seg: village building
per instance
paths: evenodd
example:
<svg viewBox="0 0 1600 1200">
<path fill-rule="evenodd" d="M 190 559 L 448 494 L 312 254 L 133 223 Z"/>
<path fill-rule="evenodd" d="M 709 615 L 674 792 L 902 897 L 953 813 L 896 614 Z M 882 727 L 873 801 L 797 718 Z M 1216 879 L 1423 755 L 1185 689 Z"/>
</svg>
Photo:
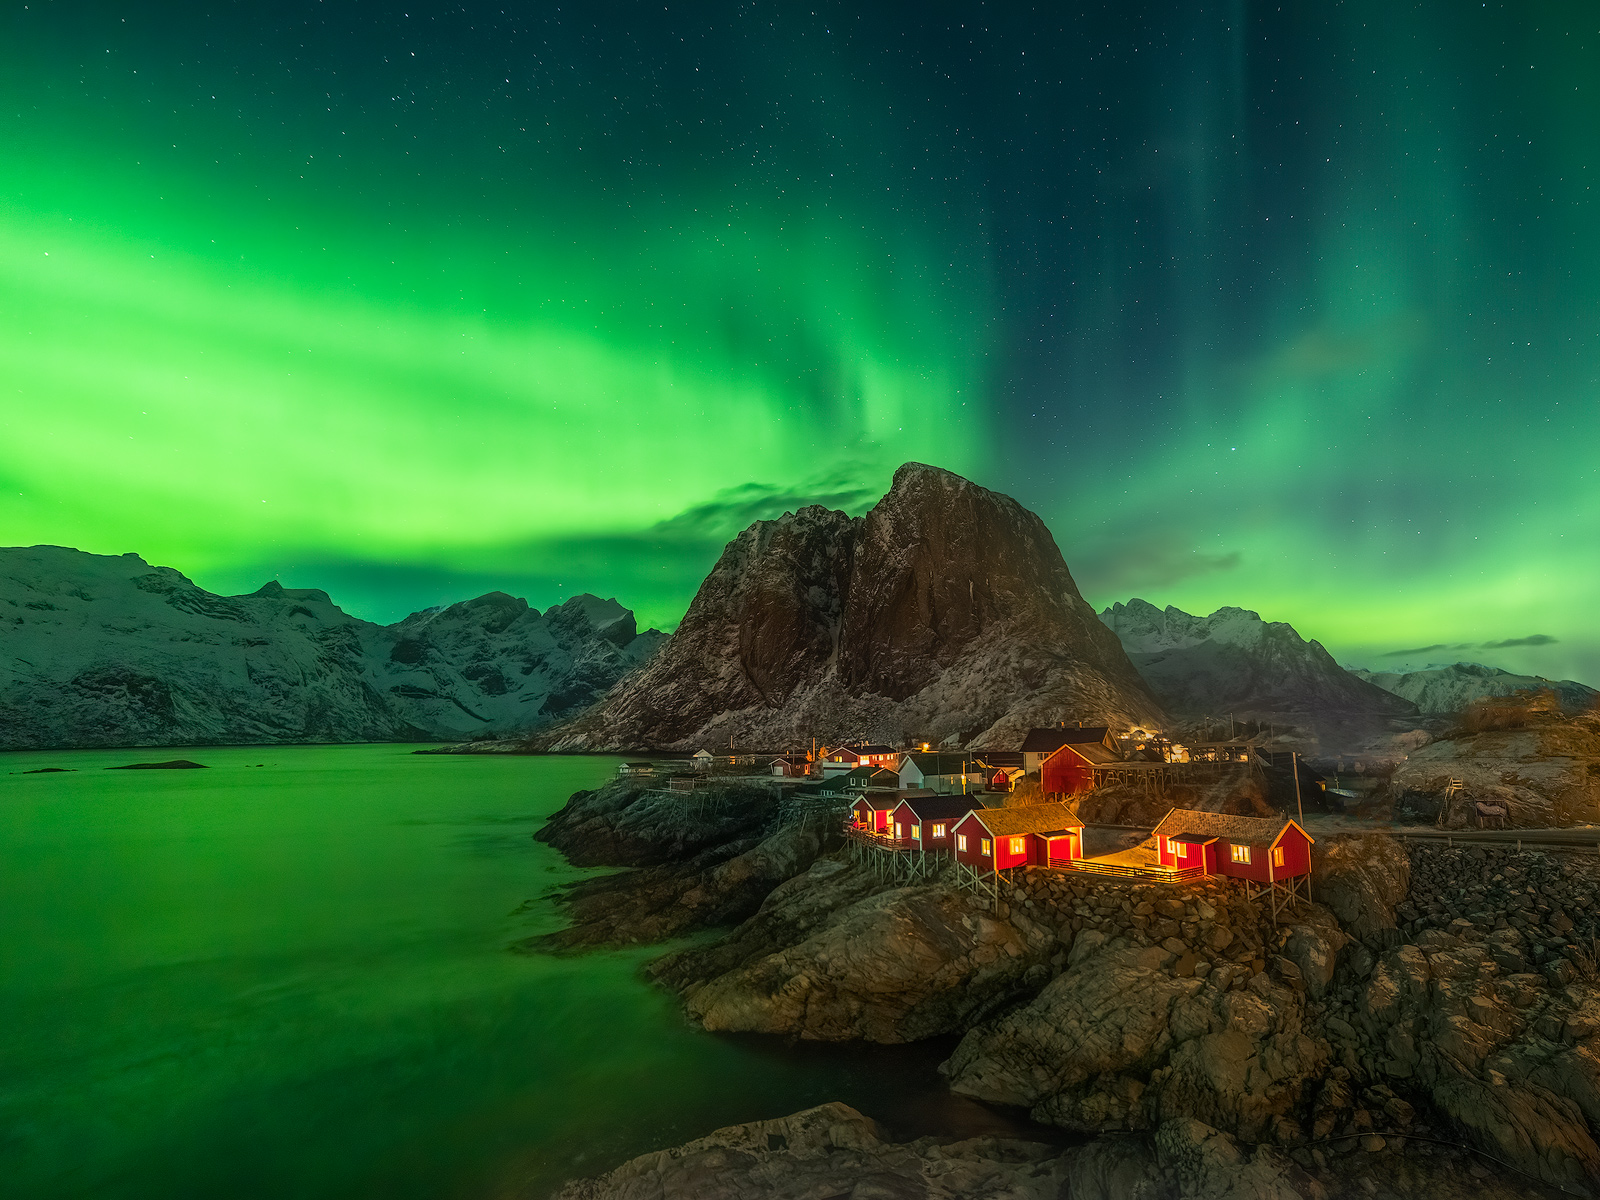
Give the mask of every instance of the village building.
<svg viewBox="0 0 1600 1200">
<path fill-rule="evenodd" d="M 953 844 L 954 825 L 974 808 L 970 798 L 957 795 L 932 795 L 902 799 L 891 815 L 890 823 L 896 838 L 909 838 L 924 853 L 947 852 Z"/>
<path fill-rule="evenodd" d="M 851 805 L 851 828 L 857 831 L 889 837 L 895 836 L 892 824 L 892 814 L 905 801 L 931 798 L 936 794 L 924 789 L 903 789 L 889 787 L 868 789 Z M 909 833 L 902 835 L 909 838 Z"/>
<path fill-rule="evenodd" d="M 968 794 L 983 790 L 986 778 L 985 769 L 971 757 L 959 753 L 915 752 L 904 755 L 898 774 L 901 788 L 925 788 L 938 794 Z"/>
<path fill-rule="evenodd" d="M 1082 857 L 1082 823 L 1065 803 L 1046 803 L 1005 808 L 973 809 L 953 828 L 955 861 L 977 875 L 1001 872 L 1024 866 L 1065 866 Z"/>
<path fill-rule="evenodd" d="M 1041 791 L 1047 796 L 1075 796 L 1091 790 L 1096 784 L 1096 768 L 1105 768 L 1122 761 L 1121 756 L 1106 747 L 1103 741 L 1065 743 L 1042 759 L 1039 768 Z"/>
<path fill-rule="evenodd" d="M 1152 831 L 1161 865 L 1166 868 L 1243 880 L 1250 895 L 1271 892 L 1274 917 L 1287 904 L 1298 898 L 1309 900 L 1312 839 L 1295 820 L 1285 817 L 1266 818 L 1228 815 L 1173 808 Z"/>
<path fill-rule="evenodd" d="M 619 765 L 618 770 L 619 776 L 638 776 L 654 774 L 655 769 L 654 762 L 638 761 L 633 762 L 625 762 Z"/>
<path fill-rule="evenodd" d="M 792 756 L 774 758 L 771 762 L 770 767 L 771 774 L 778 777 L 805 777 L 809 775 L 811 765 L 805 755 L 796 755 Z"/>
<path fill-rule="evenodd" d="M 709 770 L 713 764 L 714 756 L 708 751 L 703 748 L 692 754 L 690 761 L 695 770 Z"/>
<path fill-rule="evenodd" d="M 1097 744 L 1116 757 L 1121 758 L 1121 748 L 1108 726 L 1076 726 L 1072 727 L 1039 728 L 1031 729 L 1024 739 L 1021 747 L 1023 770 L 1030 775 L 1039 771 L 1043 761 L 1062 747 L 1069 745 L 1087 746 Z"/>
<path fill-rule="evenodd" d="M 822 757 L 822 767 L 824 775 L 841 774 L 865 766 L 894 769 L 901 754 L 891 747 L 880 744 L 865 744 L 849 747 L 838 747 L 827 750 Z"/>
<path fill-rule="evenodd" d="M 899 777 L 894 771 L 869 765 L 864 765 L 854 769 L 846 774 L 835 778 L 844 791 L 863 791 L 869 788 L 888 789 L 893 790 L 899 788 Z"/>
</svg>

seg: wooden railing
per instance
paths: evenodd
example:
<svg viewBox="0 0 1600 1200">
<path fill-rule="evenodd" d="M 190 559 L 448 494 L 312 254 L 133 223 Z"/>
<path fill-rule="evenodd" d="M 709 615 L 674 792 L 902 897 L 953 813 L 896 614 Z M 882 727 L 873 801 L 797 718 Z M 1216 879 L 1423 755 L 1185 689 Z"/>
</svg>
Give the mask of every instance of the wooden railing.
<svg viewBox="0 0 1600 1200">
<path fill-rule="evenodd" d="M 921 841 L 909 838 L 895 838 L 889 835 L 865 829 L 852 824 L 846 828 L 845 833 L 847 840 L 882 850 L 899 852 L 921 850 Z"/>
<path fill-rule="evenodd" d="M 1062 865 L 1069 870 L 1100 875 L 1119 877 L 1154 877 L 1167 881 L 1183 881 L 1203 877 L 1205 873 L 1203 867 L 1177 869 L 1154 864 L 1143 866 L 1110 863 L 1078 859 Z M 1052 861 L 1052 866 L 1058 865 Z"/>
</svg>

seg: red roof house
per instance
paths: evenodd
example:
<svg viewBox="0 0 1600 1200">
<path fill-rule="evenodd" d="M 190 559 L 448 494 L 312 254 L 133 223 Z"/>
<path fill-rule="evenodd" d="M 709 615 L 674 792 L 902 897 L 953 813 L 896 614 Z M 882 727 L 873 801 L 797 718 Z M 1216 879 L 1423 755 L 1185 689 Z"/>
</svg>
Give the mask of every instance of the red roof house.
<svg viewBox="0 0 1600 1200">
<path fill-rule="evenodd" d="M 899 803 L 891 815 L 891 824 L 896 838 L 909 838 L 919 843 L 924 853 L 948 851 L 953 843 L 954 825 L 974 808 L 970 797 L 930 795 L 919 797 L 908 797 Z"/>
<path fill-rule="evenodd" d="M 1120 749 L 1116 739 L 1107 726 L 1075 726 L 1073 727 L 1036 728 L 1029 731 L 1021 746 L 1022 762 L 1025 772 L 1031 774 L 1039 769 L 1043 761 L 1065 745 L 1101 745 L 1108 751 L 1120 757 Z"/>
<path fill-rule="evenodd" d="M 1026 865 L 1062 865 L 1082 856 L 1081 837 L 1083 823 L 1062 802 L 1012 807 L 973 810 L 954 825 L 955 855 L 960 862 L 978 872 L 1003 871 Z"/>
<path fill-rule="evenodd" d="M 1285 817 L 1263 818 L 1210 813 L 1172 808 L 1154 830 L 1161 865 L 1180 870 L 1199 868 L 1206 875 L 1214 874 L 1266 884 L 1309 874 L 1312 839 L 1294 820 Z"/>
<path fill-rule="evenodd" d="M 1106 766 L 1121 761 L 1120 755 L 1108 749 L 1103 742 L 1075 742 L 1063 744 L 1043 758 L 1039 767 L 1041 788 L 1045 795 L 1069 796 L 1085 793 L 1093 787 L 1095 767 Z"/>
</svg>

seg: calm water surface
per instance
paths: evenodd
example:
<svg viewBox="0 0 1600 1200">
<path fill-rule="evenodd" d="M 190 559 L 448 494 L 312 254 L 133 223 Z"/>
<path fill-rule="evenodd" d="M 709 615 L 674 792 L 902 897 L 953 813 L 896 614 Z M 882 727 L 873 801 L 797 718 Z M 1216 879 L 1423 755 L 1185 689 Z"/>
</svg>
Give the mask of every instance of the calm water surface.
<svg viewBox="0 0 1600 1200">
<path fill-rule="evenodd" d="M 674 1001 L 640 980 L 638 967 L 657 950 L 558 957 L 509 953 L 510 943 L 560 926 L 550 890 L 585 874 L 529 836 L 575 790 L 611 776 L 616 759 L 417 757 L 405 746 L 0 754 L 0 1194 L 21 1197 L 544 1197 L 563 1179 L 730 1124 L 843 1098 L 909 1135 L 994 1128 L 1000 1120 L 942 1094 L 933 1071 L 937 1047 L 868 1052 L 713 1037 L 686 1026 Z M 178 757 L 208 763 L 206 771 L 109 771 L 115 764 Z M 21 774 L 41 766 L 76 768 L 72 774 Z"/>
</svg>

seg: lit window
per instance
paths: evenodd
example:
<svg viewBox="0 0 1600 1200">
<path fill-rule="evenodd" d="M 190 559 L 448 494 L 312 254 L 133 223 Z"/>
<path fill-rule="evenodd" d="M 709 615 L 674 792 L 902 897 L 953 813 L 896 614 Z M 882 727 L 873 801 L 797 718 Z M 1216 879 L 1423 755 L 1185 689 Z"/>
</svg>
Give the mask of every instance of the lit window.
<svg viewBox="0 0 1600 1200">
<path fill-rule="evenodd" d="M 945 824 L 935 824 L 932 828 L 932 837 L 937 839 L 945 837 L 947 828 Z"/>
<path fill-rule="evenodd" d="M 895 834 L 896 838 L 903 839 L 905 836 L 905 825 L 902 823 L 895 823 Z"/>
<path fill-rule="evenodd" d="M 917 840 L 921 840 L 920 830 L 920 826 L 914 823 L 911 827 L 911 836 Z"/>
<path fill-rule="evenodd" d="M 1165 849 L 1168 854 L 1178 854 L 1177 844 L 1174 839 L 1168 838 L 1165 841 Z"/>
<path fill-rule="evenodd" d="M 1024 837 L 1014 837 L 1010 839 L 1010 853 L 1014 855 L 1021 855 L 1025 853 L 1026 849 L 1026 842 Z"/>
<path fill-rule="evenodd" d="M 966 835 L 957 835 L 956 839 L 958 852 L 963 853 L 967 852 L 968 846 L 968 839 Z"/>
<path fill-rule="evenodd" d="M 1231 855 L 1232 861 L 1236 863 L 1247 864 L 1251 863 L 1251 847 L 1247 845 L 1235 844 L 1231 846 Z"/>
<path fill-rule="evenodd" d="M 980 850 L 981 855 L 986 857 L 991 856 L 992 850 L 992 844 L 990 839 L 981 839 Z"/>
<path fill-rule="evenodd" d="M 1281 847 L 1275 847 L 1272 852 L 1272 865 L 1276 867 L 1281 867 L 1285 865 L 1285 850 Z"/>
</svg>

